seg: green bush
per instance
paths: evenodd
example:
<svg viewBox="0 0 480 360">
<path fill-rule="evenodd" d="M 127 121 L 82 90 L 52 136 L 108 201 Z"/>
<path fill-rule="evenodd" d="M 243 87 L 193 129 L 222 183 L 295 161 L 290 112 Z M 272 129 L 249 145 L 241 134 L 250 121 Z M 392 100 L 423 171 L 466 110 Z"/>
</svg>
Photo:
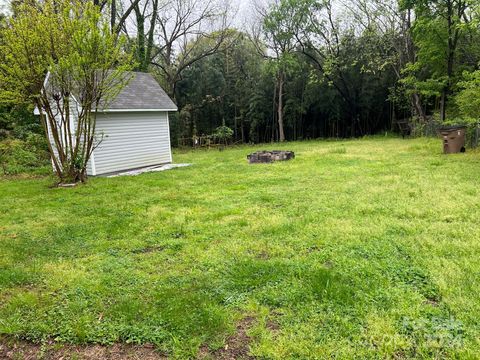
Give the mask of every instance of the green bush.
<svg viewBox="0 0 480 360">
<path fill-rule="evenodd" d="M 39 168 L 45 168 L 49 163 L 49 158 L 44 137 L 38 134 L 31 133 L 27 135 L 25 140 L 8 138 L 0 142 L 0 166 L 1 170 L 4 175 L 13 175 L 21 173 L 29 173 L 38 169 Z"/>
<path fill-rule="evenodd" d="M 441 125 L 440 120 L 435 116 L 431 116 L 426 123 L 415 116 L 412 120 L 411 127 L 411 136 L 416 138 L 425 136 L 430 137 L 437 137 L 437 130 Z"/>
<path fill-rule="evenodd" d="M 213 135 L 213 136 L 221 141 L 221 142 L 226 144 L 233 136 L 234 133 L 232 129 L 224 125 L 220 126 L 221 127 L 216 128 L 215 132 Z"/>
<path fill-rule="evenodd" d="M 26 140 L 30 133 L 43 134 L 43 129 L 39 119 L 34 116 L 32 107 L 27 105 L 20 105 L 16 107 L 8 107 L 0 106 L 0 140 L 3 140 L 11 136 L 22 140 Z"/>
<path fill-rule="evenodd" d="M 477 119 L 467 118 L 463 123 L 467 126 L 466 133 L 466 143 L 468 147 L 475 148 L 479 146 L 480 134 L 480 121 Z"/>
<path fill-rule="evenodd" d="M 467 72 L 463 72 L 463 81 L 459 82 L 460 92 L 456 95 L 455 100 L 461 114 L 469 118 L 473 118 L 480 119 L 480 71 L 476 71 L 471 73 Z"/>
<path fill-rule="evenodd" d="M 466 134 L 467 140 L 467 145 L 471 147 L 476 147 L 479 145 L 480 129 L 480 71 L 476 71 L 471 73 L 465 72 L 463 74 L 463 80 L 459 84 L 460 90 L 456 96 L 455 101 L 458 108 L 461 120 L 457 119 L 457 123 L 467 126 Z"/>
</svg>

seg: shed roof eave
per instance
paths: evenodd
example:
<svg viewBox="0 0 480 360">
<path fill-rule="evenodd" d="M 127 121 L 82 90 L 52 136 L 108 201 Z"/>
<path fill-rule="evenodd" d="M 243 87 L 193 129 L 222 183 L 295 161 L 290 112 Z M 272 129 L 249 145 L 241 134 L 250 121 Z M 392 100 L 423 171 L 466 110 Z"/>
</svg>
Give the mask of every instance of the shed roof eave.
<svg viewBox="0 0 480 360">
<path fill-rule="evenodd" d="M 111 113 L 132 112 L 177 112 L 179 108 L 173 108 L 169 109 L 105 109 L 94 111 L 91 112 L 102 113 Z M 33 112 L 34 115 L 40 115 L 40 111 L 36 106 Z"/>
<path fill-rule="evenodd" d="M 142 109 L 132 108 L 130 109 L 99 109 L 95 112 L 100 113 L 105 113 L 110 112 L 108 113 L 123 112 L 174 112 L 178 111 L 178 108 L 160 109 Z"/>
</svg>

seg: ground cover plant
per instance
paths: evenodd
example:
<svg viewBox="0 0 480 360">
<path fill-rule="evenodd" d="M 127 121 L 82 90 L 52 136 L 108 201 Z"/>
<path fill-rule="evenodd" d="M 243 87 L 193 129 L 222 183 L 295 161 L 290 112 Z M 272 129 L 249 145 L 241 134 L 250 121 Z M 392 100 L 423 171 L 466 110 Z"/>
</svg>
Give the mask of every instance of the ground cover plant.
<svg viewBox="0 0 480 360">
<path fill-rule="evenodd" d="M 226 345 L 241 332 L 242 340 L 240 355 L 271 359 L 328 358 L 476 358 L 480 350 L 480 277 L 480 250 L 479 197 L 480 159 L 478 151 L 446 156 L 441 153 L 441 141 L 434 139 L 405 140 L 381 137 L 361 140 L 285 143 L 274 147 L 296 151 L 296 158 L 288 162 L 248 165 L 246 155 L 263 147 L 240 147 L 223 151 L 176 151 L 174 161 L 193 163 L 191 167 L 133 177 L 93 178 L 86 185 L 71 189 L 50 188 L 54 178 L 0 180 L 0 331 L 5 341 L 18 338 L 36 342 L 153 344 L 160 353 L 171 358 L 220 357 Z"/>
</svg>

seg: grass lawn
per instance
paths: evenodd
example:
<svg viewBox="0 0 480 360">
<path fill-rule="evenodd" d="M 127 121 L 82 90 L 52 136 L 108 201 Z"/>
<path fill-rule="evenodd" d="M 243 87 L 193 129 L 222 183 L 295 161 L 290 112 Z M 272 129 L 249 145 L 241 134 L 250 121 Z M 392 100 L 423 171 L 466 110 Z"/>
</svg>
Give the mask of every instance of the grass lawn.
<svg viewBox="0 0 480 360">
<path fill-rule="evenodd" d="M 365 140 L 289 143 L 273 147 L 295 151 L 297 159 L 284 163 L 247 165 L 246 154 L 271 146 L 242 147 L 226 150 L 179 152 L 173 155 L 176 162 L 194 163 L 191 167 L 131 177 L 90 179 L 87 185 L 71 189 L 50 188 L 53 178 L 0 180 L 0 334 L 39 342 L 50 340 L 69 343 L 150 343 L 172 358 L 213 357 L 241 332 L 250 355 L 264 359 L 383 358 L 479 358 L 480 347 L 480 152 L 443 156 L 439 139 L 406 140 L 387 138 L 374 138 Z"/>
</svg>

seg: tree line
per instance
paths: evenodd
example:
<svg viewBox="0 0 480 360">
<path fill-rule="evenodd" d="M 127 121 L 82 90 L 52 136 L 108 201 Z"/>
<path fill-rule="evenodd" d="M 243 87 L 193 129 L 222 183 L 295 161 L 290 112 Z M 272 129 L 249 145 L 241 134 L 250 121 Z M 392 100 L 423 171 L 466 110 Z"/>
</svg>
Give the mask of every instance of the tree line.
<svg viewBox="0 0 480 360">
<path fill-rule="evenodd" d="M 211 135 L 222 126 L 232 129 L 232 142 L 262 142 L 335 137 L 356 137 L 394 129 L 396 122 L 408 119 L 420 128 L 432 121 L 477 123 L 480 100 L 480 6 L 476 0 L 278 0 L 250 4 L 248 21 L 239 24 L 233 4 L 219 0 L 94 0 L 94 4 L 109 27 L 111 34 L 121 41 L 122 50 L 133 57 L 133 69 L 152 73 L 178 105 L 180 112 L 171 118 L 172 144 L 191 144 L 195 137 Z M 12 110 L 24 115 L 18 109 L 32 104 L 4 102 L 0 111 L 0 125 L 5 133 L 12 129 Z M 0 27 L 8 27 L 21 1 L 11 3 L 11 12 L 0 17 Z M 45 1 L 32 0 L 40 11 Z"/>
</svg>

